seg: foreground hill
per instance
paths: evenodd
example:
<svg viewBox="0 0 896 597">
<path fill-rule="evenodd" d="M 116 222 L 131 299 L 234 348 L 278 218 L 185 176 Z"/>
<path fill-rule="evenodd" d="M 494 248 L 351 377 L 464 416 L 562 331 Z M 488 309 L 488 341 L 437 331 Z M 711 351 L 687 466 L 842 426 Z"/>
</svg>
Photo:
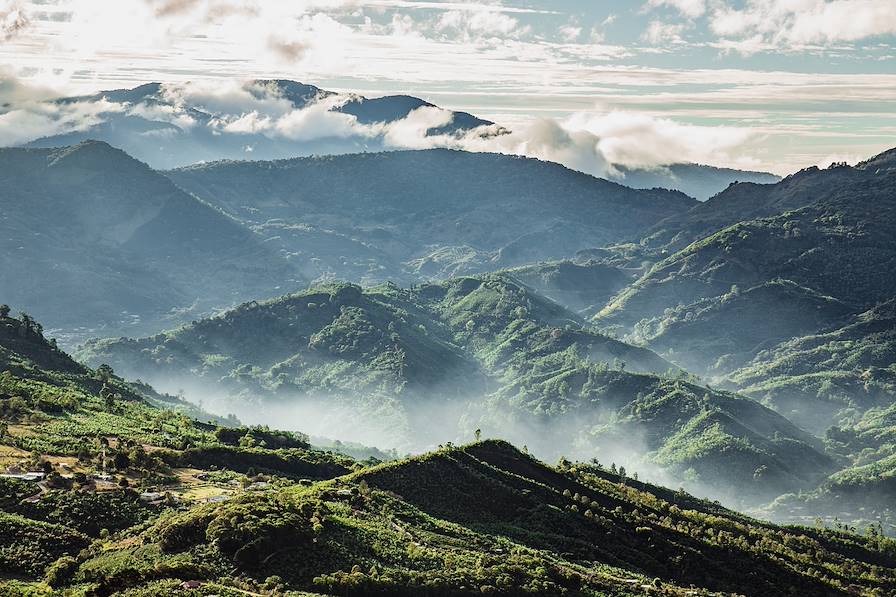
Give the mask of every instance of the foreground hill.
<svg viewBox="0 0 896 597">
<path fill-rule="evenodd" d="M 308 590 L 327 595 L 636 595 L 651 594 L 682 595 L 735 594 L 751 596 L 780 595 L 844 595 L 876 591 L 886 594 L 896 586 L 896 554 L 892 542 L 879 537 L 865 538 L 834 531 L 773 527 L 676 492 L 628 480 L 594 465 L 550 467 L 502 442 L 488 441 L 376 467 L 309 487 L 293 486 L 164 516 L 152 525 L 100 541 L 67 562 L 64 575 L 53 576 L 56 586 L 84 584 L 104 593 L 141 588 L 144 594 L 174 594 L 184 579 L 198 580 L 197 586 L 223 594 L 241 590 Z"/>
<path fill-rule="evenodd" d="M 449 444 L 429 454 L 388 463 L 359 463 L 337 454 L 315 450 L 301 433 L 242 427 L 220 419 L 201 423 L 185 415 L 202 414 L 179 400 L 124 381 L 106 366 L 89 371 L 55 348 L 32 319 L 0 316 L 0 398 L 4 419 L 0 441 L 0 458 L 14 475 L 0 479 L 0 594 L 16 595 L 79 594 L 149 596 L 191 594 L 243 595 L 311 591 L 319 595 L 619 595 L 812 595 L 887 594 L 896 588 L 896 544 L 874 531 L 865 537 L 821 528 L 779 527 L 757 521 L 684 493 L 640 482 L 614 466 L 573 464 L 564 458 L 553 468 L 501 441 L 483 441 L 457 449 Z"/>
<path fill-rule="evenodd" d="M 505 274 L 463 279 L 404 290 L 388 286 L 364 291 L 348 284 L 326 287 L 264 303 L 254 304 L 151 338 L 91 341 L 78 354 L 90 364 L 108 363 L 128 375 L 145 379 L 164 388 L 186 388 L 188 394 L 252 421 L 289 421 L 316 434 L 334 434 L 371 444 L 420 448 L 466 436 L 475 428 L 504 436 L 552 458 L 564 454 L 587 458 L 599 453 L 627 466 L 639 466 L 699 490 L 752 505 L 787 492 L 812 487 L 835 468 L 818 441 L 754 401 L 700 387 L 686 379 L 655 354 L 591 332 L 576 315 L 543 298 Z"/>
<path fill-rule="evenodd" d="M 138 330 L 176 309 L 231 304 L 247 298 L 246 292 L 298 281 L 287 263 L 263 245 L 258 236 L 210 206 L 183 192 L 168 180 L 121 151 L 101 142 L 87 142 L 73 147 L 57 149 L 0 149 L 0 180 L 4 188 L 0 201 L 0 283 L 10 304 L 28 307 L 50 327 L 75 328 L 109 323 L 115 329 L 131 325 Z"/>
<path fill-rule="evenodd" d="M 344 235 L 382 252 L 396 263 L 409 263 L 413 274 L 435 277 L 496 269 L 540 260 L 572 256 L 576 251 L 637 236 L 660 220 L 691 208 L 697 202 L 675 191 L 638 191 L 538 160 L 494 154 L 475 154 L 446 150 L 431 150 L 297 159 L 272 162 L 223 162 L 193 166 L 166 173 L 175 183 L 237 219 L 263 228 L 286 252 L 298 255 L 314 254 L 305 237 L 292 235 L 292 226 L 298 223 Z M 369 258 L 355 251 L 342 259 L 350 262 Z"/>
</svg>

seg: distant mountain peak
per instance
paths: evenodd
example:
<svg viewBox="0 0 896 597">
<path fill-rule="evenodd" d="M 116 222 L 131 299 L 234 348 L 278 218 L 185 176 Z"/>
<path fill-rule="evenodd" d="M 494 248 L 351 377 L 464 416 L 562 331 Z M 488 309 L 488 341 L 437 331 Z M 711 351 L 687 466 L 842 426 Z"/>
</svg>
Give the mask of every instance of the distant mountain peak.
<svg viewBox="0 0 896 597">
<path fill-rule="evenodd" d="M 129 155 L 123 150 L 116 148 L 104 141 L 89 139 L 69 147 L 63 147 L 49 154 L 47 164 L 51 167 L 64 165 L 68 166 L 77 166 L 89 168 L 107 168 L 110 164 L 117 163 L 139 164 L 143 168 L 150 168 Z"/>
</svg>

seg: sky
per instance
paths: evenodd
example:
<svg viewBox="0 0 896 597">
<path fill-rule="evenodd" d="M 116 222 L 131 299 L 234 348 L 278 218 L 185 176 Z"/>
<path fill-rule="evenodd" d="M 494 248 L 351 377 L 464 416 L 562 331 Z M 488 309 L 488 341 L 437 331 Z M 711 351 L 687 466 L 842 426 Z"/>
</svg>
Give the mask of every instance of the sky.
<svg viewBox="0 0 896 597">
<path fill-rule="evenodd" d="M 288 78 L 334 90 L 372 95 L 412 94 L 449 109 L 468 111 L 518 131 L 558 130 L 573 139 L 583 133 L 616 162 L 646 165 L 671 159 L 788 173 L 806 166 L 858 161 L 896 145 L 896 1 L 890 0 L 475 0 L 0 0 L 0 145 L 5 118 L 25 104 L 47 97 L 126 87 L 152 81 L 175 84 L 200 83 L 207 87 L 260 78 Z M 22 128 L 10 116 L 5 126 Z"/>
</svg>

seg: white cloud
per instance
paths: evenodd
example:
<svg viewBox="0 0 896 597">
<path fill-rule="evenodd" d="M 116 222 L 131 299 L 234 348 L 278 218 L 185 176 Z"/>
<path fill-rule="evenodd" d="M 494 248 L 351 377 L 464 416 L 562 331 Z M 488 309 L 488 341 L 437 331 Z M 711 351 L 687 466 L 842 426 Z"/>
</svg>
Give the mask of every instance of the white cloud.
<svg viewBox="0 0 896 597">
<path fill-rule="evenodd" d="M 356 117 L 350 115 L 332 111 L 337 102 L 331 99 L 316 102 L 301 110 L 294 110 L 278 119 L 274 127 L 277 135 L 295 141 L 307 141 L 329 137 L 346 138 L 354 136 L 370 137 L 373 132 L 372 128 L 358 124 Z"/>
<path fill-rule="evenodd" d="M 102 100 L 98 102 L 53 103 L 49 102 L 28 102 L 4 113 L 0 114 L 0 146 L 13 146 L 44 137 L 85 130 L 104 121 L 104 115 L 114 112 L 120 112 L 125 108 L 121 105 Z"/>
<path fill-rule="evenodd" d="M 696 18 L 702 16 L 706 11 L 706 0 L 649 0 L 647 4 L 646 8 L 656 8 L 662 6 L 668 6 L 676 9 L 689 18 Z"/>
<path fill-rule="evenodd" d="M 575 24 L 568 24 L 559 28 L 558 32 L 562 40 L 569 42 L 574 42 L 582 35 L 583 28 Z"/>
<path fill-rule="evenodd" d="M 681 35 L 685 29 L 685 24 L 680 24 L 666 23 L 656 20 L 650 22 L 642 38 L 654 45 L 660 45 L 677 44 L 684 43 Z"/>
<path fill-rule="evenodd" d="M 448 124 L 445 111 L 432 108 L 421 108 L 410 115 L 407 120 L 388 126 L 385 134 L 390 147 L 412 149 L 445 147 L 470 151 L 489 152 L 528 156 L 563 164 L 573 169 L 599 176 L 615 173 L 614 166 L 649 168 L 683 162 L 693 162 L 718 165 L 734 163 L 756 165 L 742 150 L 747 142 L 755 139 L 760 134 L 750 128 L 701 126 L 685 124 L 673 120 L 625 111 L 614 111 L 606 113 L 581 112 L 563 120 L 540 118 L 501 135 L 496 127 L 480 127 L 460 137 L 449 135 L 425 137 L 425 131 Z"/>
<path fill-rule="evenodd" d="M 614 111 L 609 113 L 596 115 L 584 113 L 576 115 L 569 119 L 567 126 L 572 129 L 590 132 L 599 138 L 599 149 L 611 163 L 636 167 L 648 167 L 684 162 L 692 162 L 708 164 L 730 163 L 734 160 L 736 152 L 757 135 L 756 131 L 743 127 L 721 126 L 701 126 L 681 123 L 667 118 L 659 118 L 645 114 L 622 111 Z"/>
<path fill-rule="evenodd" d="M 437 129 L 450 124 L 454 118 L 450 111 L 435 107 L 423 106 L 412 111 L 406 118 L 385 126 L 382 130 L 387 147 L 406 149 L 424 149 L 439 146 L 451 145 L 454 140 L 450 137 L 441 137 L 427 138 L 426 133 L 431 129 Z"/>
<path fill-rule="evenodd" d="M 440 17 L 436 25 L 437 30 L 443 32 L 452 32 L 460 35 L 461 39 L 467 41 L 492 38 L 507 38 L 516 39 L 530 32 L 530 27 L 521 25 L 517 18 L 500 12 L 455 10 L 446 12 Z"/>
<path fill-rule="evenodd" d="M 160 122 L 165 122 L 176 126 L 181 129 L 187 129 L 191 128 L 197 124 L 194 118 L 188 113 L 179 110 L 174 106 L 155 103 L 140 103 L 130 108 L 127 113 L 149 120 Z"/>
<path fill-rule="evenodd" d="M 29 17 L 24 8 L 23 3 L 19 0 L 0 0 L 0 41 L 9 40 L 16 36 L 26 28 L 31 22 Z"/>
<path fill-rule="evenodd" d="M 666 6 L 675 8 L 685 17 L 692 20 L 706 15 L 709 28 L 718 38 L 712 45 L 744 54 L 778 50 L 800 51 L 896 33 L 896 3 L 892 0 L 751 0 L 735 3 L 728 0 L 648 0 L 645 10 Z M 646 35 L 647 39 L 668 37 L 665 30 L 654 21 Z"/>
</svg>

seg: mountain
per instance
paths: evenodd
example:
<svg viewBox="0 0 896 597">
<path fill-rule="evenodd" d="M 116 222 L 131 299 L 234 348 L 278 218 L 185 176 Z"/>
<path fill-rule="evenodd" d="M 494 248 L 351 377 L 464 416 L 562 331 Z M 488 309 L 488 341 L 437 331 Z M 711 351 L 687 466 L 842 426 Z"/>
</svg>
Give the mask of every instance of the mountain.
<svg viewBox="0 0 896 597">
<path fill-rule="evenodd" d="M 866 187 L 889 175 L 889 170 L 864 168 L 860 165 L 854 168 L 843 164 L 833 164 L 830 168 L 822 170 L 816 167 L 807 168 L 785 178 L 779 182 L 762 184 L 751 182 L 743 182 L 731 185 L 724 191 L 686 212 L 676 214 L 654 226 L 645 236 L 650 245 L 670 253 L 684 248 L 689 244 L 740 222 L 777 216 L 816 203 L 863 192 Z"/>
<path fill-rule="evenodd" d="M 644 467 L 655 475 L 739 503 L 757 504 L 786 492 L 812 487 L 834 469 L 834 464 L 822 451 L 820 442 L 755 401 L 698 386 L 652 353 L 591 332 L 576 315 L 545 299 L 507 275 L 489 275 L 403 289 L 391 286 L 365 290 L 345 285 L 325 287 L 263 303 L 251 303 L 219 316 L 150 338 L 89 341 L 77 354 L 90 364 L 108 363 L 131 377 L 143 378 L 165 389 L 186 388 L 187 395 L 252 422 L 292 421 L 315 434 L 336 435 L 374 445 L 424 449 L 440 439 L 454 441 L 476 428 L 527 445 L 537 453 L 553 458 L 566 454 L 587 459 L 601 453 L 621 464 Z"/>
<path fill-rule="evenodd" d="M 8 189 L 0 200 L 4 255 L 0 281 L 14 289 L 8 296 L 14 306 L 27 305 L 68 345 L 101 328 L 104 334 L 144 334 L 256 297 L 265 298 L 306 286 L 309 280 L 352 279 L 368 285 L 394 280 L 405 284 L 574 255 L 576 251 L 639 233 L 667 216 L 689 208 L 696 202 L 679 193 L 668 191 L 636 191 L 538 160 L 440 150 L 309 158 L 279 162 L 224 162 L 169 172 L 167 178 L 105 142 L 89 141 L 63 149 L 0 149 L 0 178 Z"/>
<path fill-rule="evenodd" d="M 382 126 L 403 122 L 416 110 L 423 108 L 436 111 L 445 123 L 421 131 L 420 135 L 459 135 L 475 129 L 482 130 L 482 134 L 503 134 L 502 130 L 491 122 L 466 113 L 444 110 L 419 98 L 403 95 L 368 98 L 355 94 L 340 94 L 290 80 L 253 80 L 224 96 L 201 92 L 194 94 L 183 88 L 155 83 L 56 100 L 57 105 L 92 105 L 98 113 L 98 123 L 70 132 L 30 141 L 28 147 L 56 147 L 75 144 L 88 139 L 98 139 L 120 148 L 157 169 L 172 168 L 204 161 L 227 159 L 274 159 L 306 155 L 379 151 L 387 148 Z M 300 123 L 307 124 L 313 133 L 292 131 Z M 273 128 L 272 121 L 284 118 L 279 129 Z M 315 123 L 303 121 L 304 117 L 316 119 Z"/>
<path fill-rule="evenodd" d="M 100 139 L 122 149 L 156 169 L 170 169 L 196 163 L 229 159 L 271 160 L 301 156 L 355 153 L 408 148 L 458 146 L 458 137 L 475 137 L 477 142 L 509 133 L 508 128 L 468 113 L 444 109 L 408 94 L 369 98 L 353 93 L 339 93 L 291 80 L 251 80 L 234 89 L 205 90 L 202 86 L 153 83 L 55 100 L 45 108 L 49 111 L 71 110 L 71 122 L 66 132 L 32 140 L 26 146 L 46 148 L 73 145 L 89 139 Z M 704 201 L 736 181 L 777 182 L 775 175 L 692 164 L 672 164 L 640 169 L 616 165 L 610 169 L 615 181 L 634 188 L 674 188 Z M 93 115 L 85 121 L 81 113 Z"/>
<path fill-rule="evenodd" d="M 332 284 L 261 303 L 247 303 L 234 310 L 159 335 L 138 340 L 118 339 L 91 341 L 78 351 L 79 357 L 93 364 L 108 363 L 129 375 L 173 389 L 174 384 L 205 396 L 215 387 L 234 398 L 226 405 L 242 417 L 259 416 L 265 404 L 255 405 L 251 399 L 268 395 L 301 412 L 304 401 L 318 409 L 321 426 L 308 429 L 324 436 L 337 423 L 343 436 L 361 433 L 359 439 L 370 443 L 386 435 L 419 445 L 445 433 L 450 440 L 457 431 L 432 415 L 436 404 L 456 421 L 470 402 L 501 384 L 500 376 L 513 359 L 531 358 L 562 350 L 583 359 L 605 363 L 624 358 L 634 371 L 667 371 L 670 365 L 650 352 L 578 328 L 564 335 L 554 331 L 559 326 L 579 326 L 581 319 L 508 277 L 486 276 L 480 279 L 468 278 L 406 290 L 390 285 L 366 289 L 347 284 Z M 501 341 L 489 336 L 504 331 Z M 483 350 L 474 353 L 474 344 Z"/>
<path fill-rule="evenodd" d="M 896 296 L 896 284 L 880 272 L 889 271 L 896 261 L 894 238 L 896 175 L 838 166 L 826 171 L 809 170 L 768 188 L 739 184 L 693 210 L 683 218 L 684 232 L 669 233 L 670 244 L 660 246 L 675 248 L 685 237 L 702 235 L 710 224 L 725 226 L 728 217 L 748 218 L 712 232 L 674 252 L 664 249 L 658 262 L 635 283 L 618 294 L 597 316 L 602 325 L 617 325 L 642 342 L 682 353 L 682 362 L 697 373 L 726 374 L 750 361 L 757 354 L 791 338 L 816 334 L 845 323 L 849 316 L 856 315 Z M 756 212 L 782 211 L 777 215 L 756 219 Z M 651 243 L 659 238 L 655 233 L 644 242 Z M 733 211 L 732 204 L 748 206 Z M 670 226 L 671 219 L 658 226 Z"/>
<path fill-rule="evenodd" d="M 704 201 L 723 191 L 733 183 L 774 184 L 781 180 L 778 176 L 765 172 L 747 171 L 685 163 L 681 163 L 655 167 L 654 169 L 630 168 L 623 166 L 615 166 L 617 174 L 609 176 L 612 180 L 633 188 L 673 188 L 699 200 Z"/>
<path fill-rule="evenodd" d="M 177 188 L 173 183 L 123 152 L 99 141 L 58 149 L 0 149 L 0 179 L 4 188 L 0 218 L 0 285 L 12 305 L 26 305 L 50 327 L 62 327 L 70 332 L 83 326 L 140 329 L 176 309 L 228 306 L 246 299 L 248 293 L 301 281 L 287 262 L 264 245 L 263 239 L 226 215 Z"/>
<path fill-rule="evenodd" d="M 697 202 L 672 190 L 637 191 L 539 160 L 495 154 L 476 154 L 447 150 L 431 150 L 292 159 L 272 162 L 223 162 L 186 167 L 166 173 L 177 185 L 238 220 L 256 227 L 287 255 L 313 256 L 306 230 L 325 231 L 369 248 L 344 254 L 342 260 L 330 263 L 336 277 L 342 277 L 342 261 L 351 263 L 352 272 L 366 266 L 376 276 L 378 270 L 394 271 L 397 264 L 404 264 L 405 280 L 466 274 L 519 265 L 538 260 L 570 257 L 577 251 L 638 236 L 659 221 L 692 208 Z M 302 234 L 295 234 L 295 224 L 303 225 Z"/>
</svg>

